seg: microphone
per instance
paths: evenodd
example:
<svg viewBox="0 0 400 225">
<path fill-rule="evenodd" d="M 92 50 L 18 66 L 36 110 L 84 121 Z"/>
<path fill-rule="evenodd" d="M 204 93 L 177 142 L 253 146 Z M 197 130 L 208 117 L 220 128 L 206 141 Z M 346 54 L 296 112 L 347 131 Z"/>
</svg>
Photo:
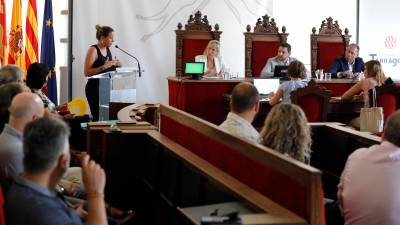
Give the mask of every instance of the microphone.
<svg viewBox="0 0 400 225">
<path fill-rule="evenodd" d="M 117 45 L 115 45 L 115 48 L 119 49 L 121 51 L 127 55 L 131 57 L 136 60 L 137 64 L 138 64 L 139 76 L 140 78 L 141 76 L 141 70 L 139 60 L 137 58 L 126 51 L 122 49 Z"/>
</svg>

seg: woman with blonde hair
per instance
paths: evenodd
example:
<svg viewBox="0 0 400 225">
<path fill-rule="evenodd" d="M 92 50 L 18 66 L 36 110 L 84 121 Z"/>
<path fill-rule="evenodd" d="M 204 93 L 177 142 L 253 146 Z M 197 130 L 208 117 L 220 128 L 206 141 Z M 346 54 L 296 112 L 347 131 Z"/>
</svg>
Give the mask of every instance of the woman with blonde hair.
<svg viewBox="0 0 400 225">
<path fill-rule="evenodd" d="M 283 154 L 297 160 L 307 164 L 310 162 L 311 146 L 312 141 L 310 128 L 307 123 L 307 119 L 302 109 L 296 105 L 283 103 L 274 106 L 269 114 L 268 114 L 261 132 L 262 144 Z"/>
<path fill-rule="evenodd" d="M 87 52 L 85 60 L 84 69 L 84 73 L 86 77 L 90 77 L 97 74 L 113 71 L 117 67 L 121 66 L 119 60 L 113 58 L 110 49 L 114 40 L 114 29 L 108 26 L 104 26 L 96 25 L 96 39 L 99 41 L 95 44 L 90 46 Z M 86 85 L 85 90 L 86 95 L 90 108 L 91 113 L 94 121 L 99 120 L 99 79 L 89 79 Z"/>
<path fill-rule="evenodd" d="M 220 44 L 218 40 L 210 40 L 208 44 L 203 53 L 203 55 L 199 55 L 195 57 L 195 61 L 198 62 L 204 62 L 205 65 L 204 70 L 204 75 L 220 75 L 224 73 L 225 69 L 225 65 L 220 54 Z"/>
<path fill-rule="evenodd" d="M 375 60 L 371 60 L 365 63 L 365 69 L 364 73 L 365 79 L 363 79 L 358 82 L 348 90 L 341 96 L 342 100 L 352 100 L 354 96 L 361 93 L 363 97 L 364 102 L 367 106 L 369 103 L 369 93 L 368 95 L 369 90 L 377 86 L 380 86 L 384 84 L 386 79 L 381 65 L 379 61 Z"/>
</svg>

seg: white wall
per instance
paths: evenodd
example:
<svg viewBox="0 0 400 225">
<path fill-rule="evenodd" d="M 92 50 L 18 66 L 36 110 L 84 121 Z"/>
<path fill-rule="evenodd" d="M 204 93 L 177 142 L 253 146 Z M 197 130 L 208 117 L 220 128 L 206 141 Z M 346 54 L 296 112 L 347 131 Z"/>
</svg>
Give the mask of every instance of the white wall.
<svg viewBox="0 0 400 225">
<path fill-rule="evenodd" d="M 221 51 L 224 59 L 233 72 L 239 72 L 243 77 L 244 71 L 244 34 L 247 24 L 254 26 L 258 18 L 266 13 L 273 16 L 279 28 L 285 25 L 289 34 L 288 41 L 293 47 L 292 54 L 306 64 L 310 64 L 310 35 L 312 26 L 319 28 L 322 20 L 330 16 L 339 21 L 342 28 L 348 27 L 351 34 L 355 35 L 356 19 L 355 11 L 356 5 L 356 0 L 347 1 L 343 0 L 331 1 L 306 0 L 302 1 L 284 0 L 245 0 L 241 1 L 225 0 L 150 0 L 116 0 L 112 1 L 100 0 L 86 0 L 84 1 L 74 1 L 74 23 L 73 52 L 75 59 L 73 66 L 73 96 L 84 96 L 84 88 L 86 81 L 83 75 L 83 63 L 87 48 L 95 42 L 95 24 L 108 25 L 115 29 L 115 43 L 133 54 L 141 61 L 142 67 L 145 71 L 142 77 L 138 79 L 137 92 L 137 101 L 168 103 L 168 97 L 167 76 L 173 76 L 175 72 L 175 35 L 174 31 L 178 22 L 186 23 L 189 15 L 199 9 L 205 14 L 213 26 L 217 21 L 223 33 L 221 37 Z M 119 52 L 118 49 L 112 48 L 112 52 L 127 66 L 135 65 L 134 61 Z"/>
<path fill-rule="evenodd" d="M 394 0 L 380 0 L 378 5 L 376 1 L 360 1 L 360 39 L 361 55 L 365 61 L 373 59 L 377 59 L 381 61 L 385 74 L 395 79 L 400 79 L 400 28 L 398 24 L 400 17 L 399 11 L 400 5 L 400 1 Z"/>
<path fill-rule="evenodd" d="M 337 20 L 343 33 L 345 28 L 349 28 L 349 34 L 352 35 L 350 42 L 356 42 L 356 0 L 337 0 L 333 1 L 329 0 L 304 0 L 300 1 L 286 0 L 274 0 L 273 16 L 276 20 L 279 27 L 285 25 L 289 34 L 288 41 L 292 47 L 292 55 L 303 62 L 310 69 L 311 58 L 310 41 L 310 35 L 312 32 L 312 27 L 316 27 L 317 33 L 323 20 L 331 16 L 335 20 Z"/>
</svg>

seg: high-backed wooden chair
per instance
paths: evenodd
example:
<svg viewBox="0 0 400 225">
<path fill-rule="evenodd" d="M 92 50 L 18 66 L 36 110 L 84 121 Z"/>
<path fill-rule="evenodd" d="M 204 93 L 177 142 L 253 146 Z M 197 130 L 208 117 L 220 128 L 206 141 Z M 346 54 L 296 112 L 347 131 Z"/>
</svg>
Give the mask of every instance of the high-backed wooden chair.
<svg viewBox="0 0 400 225">
<path fill-rule="evenodd" d="M 257 20 L 256 24 L 253 29 L 254 29 L 252 33 L 250 24 L 246 28 L 247 32 L 244 32 L 245 40 L 245 77 L 259 77 L 262 70 L 266 63 L 268 59 L 275 56 L 279 47 L 281 43 L 286 43 L 288 34 L 284 25 L 282 28 L 282 33 L 279 33 L 278 27 L 276 25 L 275 20 L 267 15 Z"/>
<path fill-rule="evenodd" d="M 215 24 L 213 32 L 211 26 L 206 15 L 202 16 L 201 12 L 197 11 L 194 16 L 190 14 L 190 16 L 184 30 L 182 24 L 178 23 L 176 32 L 176 76 L 182 76 L 184 72 L 184 68 L 185 62 L 194 61 L 196 55 L 201 55 L 206 47 L 210 40 L 219 40 L 222 32 L 219 29 L 219 25 Z"/>
<path fill-rule="evenodd" d="M 395 84 L 391 84 L 387 85 L 383 85 L 379 87 L 375 87 L 377 100 L 377 106 L 379 107 L 383 107 L 384 119 L 385 123 L 387 119 L 391 114 L 392 114 L 398 109 L 400 109 L 400 86 L 399 86 Z M 372 106 L 373 105 L 372 88 L 369 92 L 369 96 L 370 106 Z"/>
<path fill-rule="evenodd" d="M 329 68 L 329 67 L 333 62 L 335 58 L 344 54 L 346 48 L 349 44 L 349 42 L 351 35 L 348 35 L 349 32 L 347 27 L 342 35 L 342 31 L 339 26 L 338 21 L 333 22 L 333 18 L 330 17 L 325 20 L 323 20 L 320 28 L 318 34 L 316 33 L 316 29 L 314 26 L 312 29 L 312 34 L 310 35 L 311 45 L 311 66 L 312 74 L 315 74 L 316 69 L 322 69 L 326 72 Z"/>
<path fill-rule="evenodd" d="M 330 97 L 331 95 L 331 91 L 327 89 L 316 84 L 315 80 L 311 79 L 306 87 L 298 89 L 290 93 L 292 103 L 300 106 L 303 110 L 309 122 L 323 122 L 327 120 L 327 115 Z"/>
</svg>

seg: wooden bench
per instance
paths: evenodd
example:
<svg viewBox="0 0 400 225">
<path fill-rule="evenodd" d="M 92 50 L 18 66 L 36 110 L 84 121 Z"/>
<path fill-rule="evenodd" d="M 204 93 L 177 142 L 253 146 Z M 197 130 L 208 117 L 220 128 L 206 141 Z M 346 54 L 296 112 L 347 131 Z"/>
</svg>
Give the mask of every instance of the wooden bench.
<svg viewBox="0 0 400 225">
<path fill-rule="evenodd" d="M 347 161 L 348 156 L 358 148 L 367 147 L 379 143 L 381 138 L 366 132 L 361 132 L 336 123 L 311 123 L 313 144 L 312 145 L 312 150 L 311 165 L 316 168 L 320 169 L 323 173 L 322 178 L 323 186 L 325 197 L 336 200 L 337 196 L 337 186 L 339 183 L 341 174 Z"/>
<path fill-rule="evenodd" d="M 103 131 L 99 140 L 102 144 L 102 154 L 107 175 L 106 197 L 111 204 L 125 208 L 135 207 L 138 211 L 137 220 L 144 224 L 188 224 L 187 222 L 198 224 L 198 220 L 191 218 L 190 209 L 197 206 L 211 207 L 215 204 L 224 204 L 234 201 L 246 206 L 250 211 L 240 215 L 243 224 L 324 224 L 322 184 L 321 183 L 321 172 L 317 169 L 286 157 L 277 152 L 260 145 L 254 144 L 225 132 L 212 124 L 189 114 L 168 106 L 161 105 L 159 111 L 159 130 L 123 130 L 119 132 L 114 132 L 108 129 Z"/>
<path fill-rule="evenodd" d="M 160 133 L 164 135 L 173 141 L 189 150 L 196 155 L 220 170 L 241 182 L 268 199 L 280 205 L 306 220 L 308 224 L 323 224 L 324 220 L 323 213 L 323 198 L 320 171 L 297 161 L 288 158 L 277 152 L 260 145 L 253 144 L 249 142 L 229 134 L 220 129 L 216 126 L 203 120 L 169 106 L 160 105 Z M 262 208 L 271 214 L 271 209 Z"/>
</svg>

